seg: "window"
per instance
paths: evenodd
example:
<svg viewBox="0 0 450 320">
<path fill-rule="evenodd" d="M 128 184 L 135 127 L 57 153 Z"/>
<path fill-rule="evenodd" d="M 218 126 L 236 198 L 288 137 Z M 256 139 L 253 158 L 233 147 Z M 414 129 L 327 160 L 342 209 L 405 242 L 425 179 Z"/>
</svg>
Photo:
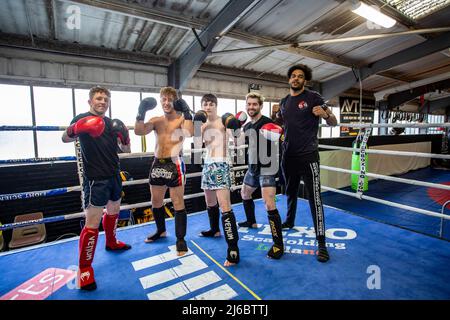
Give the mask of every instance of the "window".
<svg viewBox="0 0 450 320">
<path fill-rule="evenodd" d="M 194 96 L 194 111 L 196 112 L 200 110 L 201 110 L 201 100 L 202 96 Z"/>
<path fill-rule="evenodd" d="M 87 112 L 90 108 L 88 103 L 89 97 L 89 90 L 85 89 L 76 89 L 74 90 L 75 94 L 75 115 L 76 115 Z"/>
<path fill-rule="evenodd" d="M 136 119 L 137 110 L 140 103 L 140 96 L 139 92 L 137 92 L 111 91 L 111 101 L 110 105 L 111 113 L 111 119 L 118 119 L 122 121 L 126 126 L 134 126 Z"/>
<path fill-rule="evenodd" d="M 379 122 L 379 109 L 375 109 L 374 111 L 374 115 L 373 122 L 374 124 L 378 124 Z M 372 136 L 377 135 L 379 135 L 379 128 L 373 128 L 372 131 Z"/>
<path fill-rule="evenodd" d="M 271 106 L 270 102 L 264 102 L 263 105 L 263 107 L 261 111 L 262 115 L 266 116 L 270 118 L 271 118 Z"/>
<path fill-rule="evenodd" d="M 31 126 L 32 124 L 31 102 L 30 95 L 30 87 L 28 86 L 4 85 L 0 85 L 0 95 L 2 98 L 0 104 L 0 125 L 16 126 L 20 126 L 24 125 Z"/>
<path fill-rule="evenodd" d="M 142 94 L 142 99 L 149 97 L 155 98 L 157 102 L 157 106 L 152 110 L 146 112 L 145 122 L 149 121 L 151 118 L 161 116 L 163 115 L 162 107 L 161 106 L 159 93 L 152 93 L 146 92 Z M 144 150 L 142 145 L 143 137 L 135 135 L 133 131 L 130 132 L 131 148 L 131 152 L 141 152 Z M 155 132 L 153 131 L 145 136 L 145 140 L 146 152 L 155 152 L 156 141 Z M 137 111 L 138 105 L 137 104 L 134 114 L 134 121 Z"/>
<path fill-rule="evenodd" d="M 35 107 L 36 126 L 68 126 L 73 118 L 73 113 L 72 90 L 64 88 L 33 87 Z M 54 157 L 71 155 L 75 154 L 73 144 L 64 143 L 61 141 L 62 131 L 37 131 L 37 137 L 38 157 Z"/>
<path fill-rule="evenodd" d="M 246 101 L 244 100 L 239 100 L 241 99 L 237 100 L 236 99 L 237 105 L 237 112 L 243 111 L 246 112 Z"/>
<path fill-rule="evenodd" d="M 330 127 L 321 127 L 320 132 L 320 137 L 323 138 L 331 138 L 332 136 L 332 128 Z M 321 117 L 320 124 L 322 125 L 326 125 L 326 121 L 322 118 Z"/>
<path fill-rule="evenodd" d="M 398 11 L 413 20 L 418 20 L 423 18 L 428 15 L 441 9 L 448 5 L 448 1 L 444 0 L 423 0 L 419 1 L 401 0 L 382 0 L 386 3 L 390 5 Z"/>
<path fill-rule="evenodd" d="M 30 86 L 6 85 L 0 85 L 0 97 L 3 97 L 0 101 L 0 125 L 17 126 L 32 126 L 32 118 L 30 92 Z M 11 159 L 30 158 L 34 157 L 33 131 L 0 131 L 0 159 L 4 160 Z"/>
<path fill-rule="evenodd" d="M 440 115 L 427 115 L 428 120 L 427 122 L 431 124 L 442 123 L 444 123 L 444 116 Z M 440 134 L 443 132 L 441 131 L 440 131 L 438 127 L 430 127 L 427 129 L 427 133 L 430 134 Z"/>
<path fill-rule="evenodd" d="M 334 137 L 340 137 L 340 127 L 338 126 L 331 128 L 332 134 L 331 136 Z M 339 123 L 340 115 L 340 108 L 339 106 L 337 107 L 332 107 L 332 111 Z"/>
<path fill-rule="evenodd" d="M 236 106 L 235 99 L 227 99 L 219 98 L 218 100 L 218 104 L 217 113 L 219 117 L 225 113 L 230 113 L 235 114 L 236 112 Z"/>
<path fill-rule="evenodd" d="M 195 112 L 194 109 L 194 107 L 193 96 L 187 95 L 183 95 L 182 97 L 186 102 L 191 110 Z"/>
<path fill-rule="evenodd" d="M 0 159 L 3 160 L 13 159 L 34 158 L 34 152 L 33 131 L 2 131 L 0 134 Z"/>
<path fill-rule="evenodd" d="M 34 95 L 36 124 L 40 126 L 67 126 L 73 118 L 72 89 L 64 88 L 33 87 Z"/>
</svg>

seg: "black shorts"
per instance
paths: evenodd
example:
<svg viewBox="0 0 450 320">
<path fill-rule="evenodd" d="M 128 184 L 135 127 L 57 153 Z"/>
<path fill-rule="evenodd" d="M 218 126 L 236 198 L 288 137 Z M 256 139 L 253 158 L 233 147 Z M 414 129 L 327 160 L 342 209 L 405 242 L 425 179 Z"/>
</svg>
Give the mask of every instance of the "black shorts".
<svg viewBox="0 0 450 320">
<path fill-rule="evenodd" d="M 185 184 L 185 173 L 186 171 L 184 162 L 182 158 L 178 157 L 175 162 L 170 158 L 163 158 L 161 159 L 155 158 L 150 169 L 149 178 L 149 184 L 152 185 L 159 186 L 176 187 L 181 186 Z"/>
<path fill-rule="evenodd" d="M 261 171 L 260 168 L 255 169 L 255 168 L 250 165 L 249 164 L 249 168 L 246 173 L 244 177 L 243 184 L 247 185 L 251 187 L 255 188 L 262 187 L 260 188 L 269 187 L 276 187 L 276 175 L 261 175 Z"/>
<path fill-rule="evenodd" d="M 89 180 L 85 176 L 83 180 L 84 202 L 84 207 L 85 209 L 90 206 L 99 207 L 105 207 L 109 200 L 113 201 L 117 201 L 121 198 L 122 190 L 122 181 L 121 177 L 119 173 L 116 175 L 108 179 L 96 180 Z"/>
</svg>

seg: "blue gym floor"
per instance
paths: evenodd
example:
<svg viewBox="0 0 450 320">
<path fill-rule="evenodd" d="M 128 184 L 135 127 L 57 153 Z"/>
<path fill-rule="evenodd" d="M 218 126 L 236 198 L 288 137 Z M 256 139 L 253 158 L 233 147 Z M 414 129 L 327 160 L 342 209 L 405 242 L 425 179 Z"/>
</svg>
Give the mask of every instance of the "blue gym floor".
<svg viewBox="0 0 450 320">
<path fill-rule="evenodd" d="M 156 228 L 153 223 L 117 229 L 118 238 L 132 245 L 133 249 L 120 253 L 104 251 L 104 233 L 100 235 L 93 265 L 98 286 L 97 290 L 90 292 L 73 289 L 73 280 L 62 286 L 46 287 L 51 293 L 46 300 L 116 299 L 120 300 L 193 299 L 239 299 L 246 300 L 265 299 L 301 300 L 320 299 L 450 299 L 450 275 L 447 270 L 450 263 L 450 242 L 363 218 L 329 207 L 325 207 L 327 238 L 331 260 L 323 264 L 317 261 L 315 256 L 314 236 L 311 232 L 312 223 L 307 202 L 299 199 L 296 228 L 285 232 L 286 253 L 281 260 L 271 260 L 266 257 L 266 252 L 271 245 L 271 237 L 262 200 L 255 201 L 258 221 L 261 225 L 258 229 L 239 229 L 240 239 L 241 262 L 236 266 L 225 268 L 221 267 L 225 259 L 226 244 L 223 237 L 211 239 L 198 237 L 198 233 L 208 227 L 207 213 L 203 212 L 189 215 L 187 240 L 190 251 L 185 257 L 177 257 L 174 252 L 174 220 L 167 219 L 168 237 L 152 244 L 144 244 L 145 237 Z M 78 237 L 21 251 L 0 254 L 0 297 L 4 298 L 8 293 L 49 268 L 69 269 L 77 263 Z M 286 197 L 278 196 L 277 205 L 283 218 L 286 211 Z M 244 219 L 244 213 L 241 203 L 233 206 L 238 222 Z M 31 285 L 27 290 L 34 291 Z"/>
<path fill-rule="evenodd" d="M 342 209 L 368 218 L 402 227 L 419 232 L 439 237 L 441 221 L 441 219 L 381 204 L 366 200 L 362 200 L 332 192 L 323 192 L 322 196 L 324 203 L 330 206 Z M 415 207 L 424 209 L 438 213 L 442 211 L 442 205 L 438 203 L 430 197 L 427 192 L 429 188 L 401 183 L 394 182 L 378 179 L 380 180 L 369 181 L 369 189 L 364 194 L 370 196 Z M 403 178 L 435 183 L 443 183 L 450 182 L 450 171 L 446 170 L 440 170 L 429 168 L 424 168 L 398 176 Z M 443 238 L 450 239 L 450 220 L 443 220 Z M 344 190 L 354 192 L 350 187 L 341 189 Z M 443 213 L 450 214 L 449 206 Z"/>
</svg>

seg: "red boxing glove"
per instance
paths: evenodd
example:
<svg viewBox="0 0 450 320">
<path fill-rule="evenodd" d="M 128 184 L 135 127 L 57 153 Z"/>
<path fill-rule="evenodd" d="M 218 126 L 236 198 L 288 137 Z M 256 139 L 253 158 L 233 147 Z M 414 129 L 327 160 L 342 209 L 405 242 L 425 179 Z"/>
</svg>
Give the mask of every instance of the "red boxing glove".
<svg viewBox="0 0 450 320">
<path fill-rule="evenodd" d="M 283 128 L 278 125 L 274 123 L 268 123 L 264 125 L 263 125 L 260 130 L 262 134 L 267 140 L 274 141 L 278 141 L 283 133 Z"/>
<path fill-rule="evenodd" d="M 113 119 L 112 122 L 112 129 L 113 133 L 117 134 L 120 140 L 123 145 L 128 145 L 130 142 L 129 132 L 128 129 L 121 120 L 117 119 Z"/>
<path fill-rule="evenodd" d="M 241 111 L 237 113 L 235 117 L 237 118 L 235 119 L 238 119 L 242 127 L 244 125 L 247 120 L 247 114 L 243 111 Z"/>
<path fill-rule="evenodd" d="M 67 133 L 68 137 L 72 138 L 76 138 L 81 134 L 86 133 L 90 135 L 91 137 L 96 138 L 100 136 L 104 132 L 105 124 L 103 118 L 96 116 L 88 116 L 78 120 L 78 121 L 71 125 L 67 129 Z"/>
</svg>

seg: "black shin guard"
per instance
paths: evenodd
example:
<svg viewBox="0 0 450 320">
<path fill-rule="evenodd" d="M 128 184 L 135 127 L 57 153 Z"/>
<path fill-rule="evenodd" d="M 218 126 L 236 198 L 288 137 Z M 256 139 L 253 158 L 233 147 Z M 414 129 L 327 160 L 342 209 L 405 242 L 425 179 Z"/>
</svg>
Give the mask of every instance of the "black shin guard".
<svg viewBox="0 0 450 320">
<path fill-rule="evenodd" d="M 326 262 L 330 259 L 328 251 L 326 247 L 326 243 L 325 236 L 319 236 L 317 237 L 318 243 L 318 247 L 317 260 L 320 262 Z"/>
<path fill-rule="evenodd" d="M 176 244 L 177 251 L 182 252 L 188 251 L 186 242 L 184 238 L 186 234 L 187 224 L 187 213 L 185 209 L 179 211 L 175 211 L 175 227 L 176 235 L 177 239 Z"/>
<path fill-rule="evenodd" d="M 284 252 L 284 251 L 281 222 L 281 218 L 277 209 L 268 211 L 268 217 L 272 235 L 272 237 L 274 244 L 268 252 L 268 257 L 275 259 L 280 259 Z"/>
<path fill-rule="evenodd" d="M 146 242 L 152 242 L 158 240 L 161 236 L 162 233 L 166 231 L 165 222 L 165 210 L 164 205 L 163 207 L 157 208 L 153 208 L 153 215 L 155 223 L 157 227 L 157 229 L 155 233 L 147 237 Z"/>
<path fill-rule="evenodd" d="M 211 207 L 207 207 L 208 214 L 210 226 L 210 230 L 205 231 L 201 231 L 201 235 L 205 237 L 213 237 L 219 232 L 220 232 L 219 222 L 220 218 L 219 206 L 217 203 L 215 206 Z"/>
<path fill-rule="evenodd" d="M 236 222 L 235 217 L 233 211 L 224 212 L 222 216 L 222 223 L 226 241 L 228 245 L 227 256 L 227 260 L 232 263 L 238 263 L 240 259 L 239 253 L 238 242 L 238 235 Z"/>
<path fill-rule="evenodd" d="M 255 205 L 253 199 L 248 199 L 250 200 L 243 200 L 243 205 L 246 217 L 246 221 L 244 222 L 240 222 L 239 225 L 241 227 L 250 227 L 250 229 L 255 222 L 256 224 L 255 209 Z"/>
</svg>

